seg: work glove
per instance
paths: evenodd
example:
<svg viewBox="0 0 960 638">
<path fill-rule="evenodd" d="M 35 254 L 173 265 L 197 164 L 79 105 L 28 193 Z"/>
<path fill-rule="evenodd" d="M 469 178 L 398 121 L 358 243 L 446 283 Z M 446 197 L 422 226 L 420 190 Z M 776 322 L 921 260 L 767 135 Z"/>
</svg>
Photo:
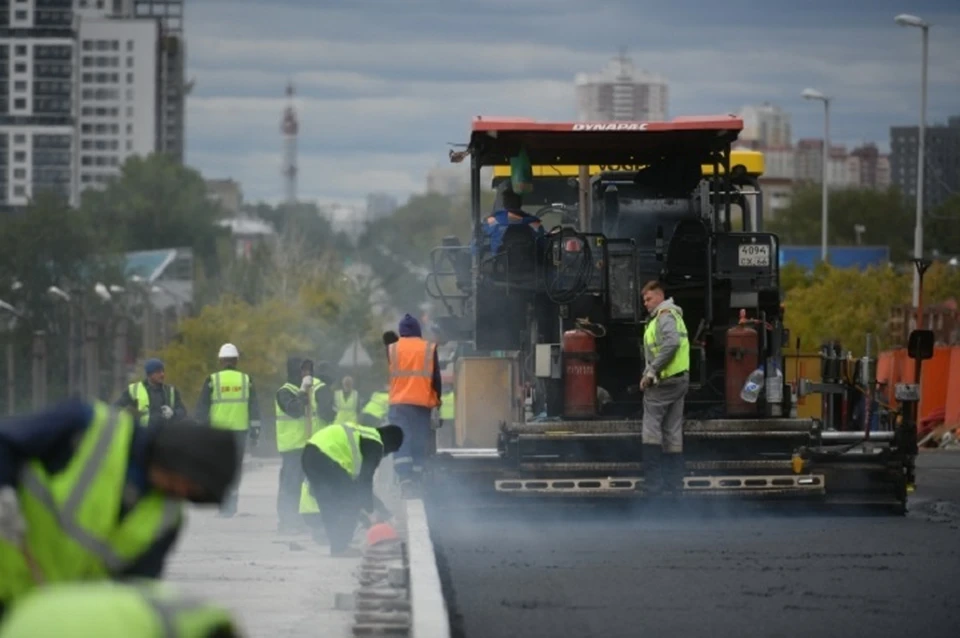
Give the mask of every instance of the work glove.
<svg viewBox="0 0 960 638">
<path fill-rule="evenodd" d="M 168 420 L 172 418 L 174 413 L 173 409 L 170 406 L 164 405 L 161 408 L 161 413 L 164 419 Z"/>
<path fill-rule="evenodd" d="M 259 422 L 253 422 L 250 426 L 248 434 L 249 439 L 252 446 L 256 448 L 261 432 L 261 427 Z"/>
<path fill-rule="evenodd" d="M 20 506 L 16 491 L 13 487 L 0 488 L 0 538 L 10 543 L 18 546 L 23 543 L 26 532 L 26 524 L 21 513 Z"/>
<path fill-rule="evenodd" d="M 392 331 L 387 331 L 382 334 L 382 343 L 386 346 L 388 346 L 399 341 L 399 337 L 396 332 Z"/>
<path fill-rule="evenodd" d="M 313 385 L 313 377 L 310 375 L 308 375 L 303 378 L 300 389 L 302 390 L 300 391 L 305 393 L 309 391 L 309 390 Z"/>
</svg>

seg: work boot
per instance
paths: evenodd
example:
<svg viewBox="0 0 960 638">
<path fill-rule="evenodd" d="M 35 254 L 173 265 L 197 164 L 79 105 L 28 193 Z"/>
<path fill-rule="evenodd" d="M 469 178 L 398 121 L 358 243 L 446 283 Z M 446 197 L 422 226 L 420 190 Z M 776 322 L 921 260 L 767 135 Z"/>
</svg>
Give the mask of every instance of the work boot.
<svg viewBox="0 0 960 638">
<path fill-rule="evenodd" d="M 664 491 L 672 497 L 676 497 L 682 494 L 684 488 L 683 479 L 685 475 L 685 461 L 682 453 L 663 453 L 663 460 Z"/>
<path fill-rule="evenodd" d="M 661 471 L 661 462 L 662 450 L 660 445 L 654 445 L 644 444 L 642 447 L 642 464 L 644 475 L 644 491 L 647 496 L 659 496 L 663 488 L 663 479 Z"/>
</svg>

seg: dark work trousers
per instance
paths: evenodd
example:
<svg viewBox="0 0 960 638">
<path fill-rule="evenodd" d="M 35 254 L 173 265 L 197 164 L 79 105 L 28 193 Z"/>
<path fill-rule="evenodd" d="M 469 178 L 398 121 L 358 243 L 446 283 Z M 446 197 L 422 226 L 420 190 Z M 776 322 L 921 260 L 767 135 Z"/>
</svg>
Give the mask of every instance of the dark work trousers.
<svg viewBox="0 0 960 638">
<path fill-rule="evenodd" d="M 248 436 L 248 430 L 234 431 L 237 450 L 238 462 L 236 478 L 234 482 L 228 490 L 225 498 L 220 508 L 221 514 L 227 516 L 233 516 L 237 510 L 239 486 L 242 478 L 242 465 L 245 454 Z"/>
<path fill-rule="evenodd" d="M 302 457 L 302 468 L 309 483 L 310 489 L 320 508 L 320 516 L 323 522 L 331 548 L 331 553 L 335 554 L 348 549 L 357 526 L 360 509 L 355 498 L 355 485 L 344 469 L 313 445 L 306 445 Z"/>
<path fill-rule="evenodd" d="M 280 530 L 292 530 L 300 527 L 301 521 L 299 514 L 299 506 L 302 484 L 304 477 L 302 467 L 302 449 L 297 449 L 280 453 L 281 457 L 281 463 L 277 504 L 278 521 Z"/>
</svg>

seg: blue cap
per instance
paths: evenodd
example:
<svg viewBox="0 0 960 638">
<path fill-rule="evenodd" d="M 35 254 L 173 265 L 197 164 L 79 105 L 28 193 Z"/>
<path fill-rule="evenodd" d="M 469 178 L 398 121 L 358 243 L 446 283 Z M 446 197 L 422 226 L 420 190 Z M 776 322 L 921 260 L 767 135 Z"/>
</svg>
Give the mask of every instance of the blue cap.
<svg viewBox="0 0 960 638">
<path fill-rule="evenodd" d="M 159 359 L 154 358 L 146 361 L 144 365 L 145 373 L 147 377 L 157 372 L 164 370 L 164 366 L 163 362 Z"/>
</svg>

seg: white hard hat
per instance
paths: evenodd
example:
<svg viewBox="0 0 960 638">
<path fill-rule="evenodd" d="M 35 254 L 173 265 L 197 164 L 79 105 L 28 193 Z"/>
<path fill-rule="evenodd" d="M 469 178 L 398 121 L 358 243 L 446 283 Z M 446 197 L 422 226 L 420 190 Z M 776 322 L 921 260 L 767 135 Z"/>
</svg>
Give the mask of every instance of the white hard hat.
<svg viewBox="0 0 960 638">
<path fill-rule="evenodd" d="M 227 343 L 222 345 L 219 351 L 218 357 L 221 359 L 235 358 L 239 358 L 239 354 L 238 350 L 236 346 L 230 343 Z"/>
</svg>

